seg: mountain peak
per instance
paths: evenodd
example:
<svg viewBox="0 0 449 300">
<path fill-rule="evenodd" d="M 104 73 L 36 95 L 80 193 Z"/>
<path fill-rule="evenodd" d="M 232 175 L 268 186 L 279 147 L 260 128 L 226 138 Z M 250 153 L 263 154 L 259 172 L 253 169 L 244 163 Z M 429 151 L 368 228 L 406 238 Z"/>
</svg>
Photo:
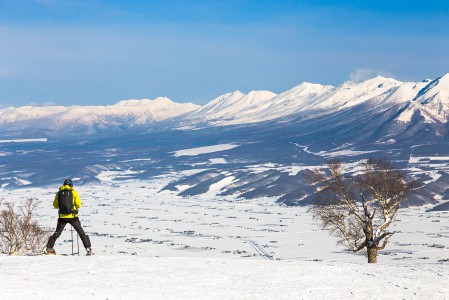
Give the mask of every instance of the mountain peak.
<svg viewBox="0 0 449 300">
<path fill-rule="evenodd" d="M 391 84 L 396 84 L 401 83 L 397 80 L 389 77 L 385 77 L 383 76 L 379 75 L 371 79 L 366 80 L 358 84 L 364 85 L 375 84 L 386 84 L 384 83 Z"/>
<path fill-rule="evenodd" d="M 447 123 L 449 120 L 449 73 L 447 73 L 431 81 L 420 90 L 413 99 L 411 103 L 414 105 L 414 109 L 418 110 L 428 123 L 432 123 L 436 122 L 443 123 Z"/>
<path fill-rule="evenodd" d="M 380 75 L 378 75 L 375 77 L 371 79 L 376 80 L 380 80 L 391 79 L 391 78 Z"/>
<path fill-rule="evenodd" d="M 379 75 L 378 76 L 362 81 L 358 82 L 352 81 L 347 81 L 343 83 L 341 87 L 344 88 L 350 88 L 358 86 L 364 86 L 368 87 L 371 86 L 376 87 L 376 86 L 380 88 L 386 85 L 397 85 L 401 83 L 401 82 L 393 78 L 386 77 Z"/>
<path fill-rule="evenodd" d="M 294 90 L 296 91 L 313 92 L 321 90 L 324 88 L 333 88 L 333 86 L 327 85 L 323 85 L 315 83 L 307 82 L 302 82 L 302 83 L 298 85 L 293 87 L 290 91 Z"/>
<path fill-rule="evenodd" d="M 243 96 L 240 100 L 240 105 L 245 106 L 243 107 L 248 107 L 255 104 L 263 102 L 270 99 L 271 99 L 278 95 L 270 91 L 250 91 L 247 95 Z"/>
<path fill-rule="evenodd" d="M 247 95 L 247 96 L 252 97 L 256 97 L 260 96 L 265 97 L 273 97 L 278 95 L 270 91 L 260 90 L 257 91 L 250 91 Z"/>
<path fill-rule="evenodd" d="M 431 98 L 432 96 L 437 94 L 441 92 L 445 93 L 449 93 L 449 73 L 444 74 L 444 75 L 439 77 L 434 80 L 429 82 L 426 86 L 419 91 L 414 100 L 420 99 L 420 101 L 422 101 L 422 97 L 427 95 L 427 98 Z"/>
<path fill-rule="evenodd" d="M 245 95 L 244 93 L 243 93 L 239 90 L 235 90 L 235 91 L 228 93 L 227 93 L 222 96 L 229 95 L 227 96 L 237 97 L 241 97 Z"/>
<path fill-rule="evenodd" d="M 449 84 L 449 73 L 445 73 L 445 74 L 435 80 L 437 80 L 445 84 Z"/>
<path fill-rule="evenodd" d="M 165 97 L 159 97 L 153 100 L 147 99 L 139 99 L 141 100 L 135 99 L 130 99 L 120 101 L 112 106 L 116 107 L 137 107 L 153 105 L 169 105 L 175 103 L 169 99 Z"/>
</svg>

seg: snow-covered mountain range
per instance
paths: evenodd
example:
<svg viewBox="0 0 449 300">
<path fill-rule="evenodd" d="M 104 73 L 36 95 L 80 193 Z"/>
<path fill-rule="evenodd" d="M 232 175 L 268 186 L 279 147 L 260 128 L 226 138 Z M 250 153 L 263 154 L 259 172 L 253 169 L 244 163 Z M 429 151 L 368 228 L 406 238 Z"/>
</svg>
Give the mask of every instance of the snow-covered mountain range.
<svg viewBox="0 0 449 300">
<path fill-rule="evenodd" d="M 449 73 L 434 80 L 427 79 L 420 82 L 402 82 L 389 78 L 378 77 L 358 83 L 348 82 L 338 87 L 308 83 L 303 83 L 278 95 L 268 91 L 253 91 L 246 94 L 237 91 L 219 96 L 203 106 L 186 103 L 176 103 L 166 98 L 151 100 L 126 100 L 110 106 L 32 107 L 5 108 L 0 110 L 0 185 L 5 187 L 40 186 L 59 181 L 64 177 L 75 177 L 81 183 L 104 181 L 104 174 L 115 174 L 114 180 L 133 179 L 148 179 L 159 176 L 168 176 L 173 179 L 164 189 L 186 196 L 203 194 L 231 195 L 248 199 L 266 196 L 278 197 L 278 201 L 290 205 L 308 205 L 314 192 L 303 180 L 304 170 L 324 165 L 330 158 L 337 157 L 351 166 L 369 157 L 388 156 L 396 166 L 405 170 L 424 185 L 419 192 L 408 205 L 436 204 L 449 198 Z M 4 143 L 15 139 L 32 139 L 25 143 Z M 36 142 L 47 139 L 45 143 Z"/>
<path fill-rule="evenodd" d="M 369 104 L 371 108 L 380 111 L 399 105 L 403 107 L 394 121 L 406 123 L 421 116 L 427 123 L 447 123 L 449 116 L 449 73 L 434 80 L 424 80 L 420 82 L 402 82 L 389 78 L 378 77 L 359 83 L 346 83 L 338 87 L 308 83 L 303 83 L 285 92 L 278 94 L 267 91 L 252 91 L 246 94 L 237 91 L 219 96 L 202 107 L 191 103 L 176 103 L 166 98 L 135 100 L 126 100 L 110 106 L 82 106 L 12 107 L 0 109 L 0 129 L 4 135 L 11 131 L 17 134 L 22 130 L 39 128 L 50 135 L 52 130 L 58 131 L 64 128 L 77 128 L 79 135 L 79 127 L 85 128 L 86 133 L 93 133 L 97 130 L 113 127 L 126 128 L 151 124 L 171 120 L 174 127 L 180 124 L 195 126 L 217 126 L 255 123 L 284 118 L 300 114 L 307 118 L 313 118 L 357 107 L 363 104 Z"/>
<path fill-rule="evenodd" d="M 15 107 L 0 109 L 0 128 L 6 131 L 20 132 L 39 129 L 51 135 L 51 131 L 59 131 L 63 129 L 68 133 L 72 129 L 77 129 L 77 134 L 80 134 L 79 128 L 84 128 L 85 132 L 91 134 L 99 130 L 114 127 L 130 127 L 154 123 L 183 114 L 196 109 L 200 106 L 190 103 L 176 103 L 165 97 L 160 97 L 154 100 L 143 99 L 141 100 L 127 100 L 121 101 L 114 105 L 108 106 L 68 106 L 70 107 L 56 106 L 34 107 L 33 106 Z"/>
</svg>

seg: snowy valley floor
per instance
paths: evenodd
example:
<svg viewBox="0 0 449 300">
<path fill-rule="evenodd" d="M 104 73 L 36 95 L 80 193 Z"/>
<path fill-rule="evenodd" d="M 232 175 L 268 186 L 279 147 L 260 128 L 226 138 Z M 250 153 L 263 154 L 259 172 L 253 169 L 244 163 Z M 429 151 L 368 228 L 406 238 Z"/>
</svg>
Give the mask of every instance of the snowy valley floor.
<svg viewBox="0 0 449 300">
<path fill-rule="evenodd" d="M 335 240 L 314 223 L 307 209 L 300 207 L 284 207 L 274 204 L 274 199 L 239 200 L 215 196 L 212 192 L 200 197 L 180 198 L 169 192 L 158 192 L 168 178 L 151 182 L 123 181 L 119 184 L 102 177 L 102 185 L 75 187 L 83 200 L 80 216 L 84 229 L 91 236 L 95 257 L 71 256 L 71 234 L 69 225 L 54 246 L 59 256 L 12 257 L 0 255 L 0 299 L 44 299 L 61 297 L 67 299 L 325 299 L 449 299 L 449 290 L 446 286 L 449 279 L 449 214 L 445 212 L 425 212 L 425 208 L 403 209 L 391 229 L 397 232 L 386 249 L 380 253 L 377 265 L 367 265 L 365 256 L 349 253 L 335 245 Z M 17 203 L 31 196 L 41 200 L 37 217 L 43 225 L 53 232 L 58 214 L 51 206 L 57 187 L 46 189 L 0 190 L 0 197 Z"/>
</svg>

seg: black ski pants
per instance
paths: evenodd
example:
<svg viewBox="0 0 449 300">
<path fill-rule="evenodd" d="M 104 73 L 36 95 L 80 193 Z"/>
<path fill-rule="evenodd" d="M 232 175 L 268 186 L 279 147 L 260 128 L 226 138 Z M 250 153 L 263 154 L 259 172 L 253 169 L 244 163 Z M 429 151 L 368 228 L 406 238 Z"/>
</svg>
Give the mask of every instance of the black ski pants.
<svg viewBox="0 0 449 300">
<path fill-rule="evenodd" d="M 47 244 L 47 248 L 53 248 L 56 241 L 60 236 L 62 233 L 66 224 L 70 223 L 79 235 L 85 248 L 90 248 L 91 246 L 90 240 L 89 238 L 85 233 L 82 227 L 78 217 L 75 218 L 58 218 L 58 221 L 55 233 L 50 237 Z"/>
</svg>

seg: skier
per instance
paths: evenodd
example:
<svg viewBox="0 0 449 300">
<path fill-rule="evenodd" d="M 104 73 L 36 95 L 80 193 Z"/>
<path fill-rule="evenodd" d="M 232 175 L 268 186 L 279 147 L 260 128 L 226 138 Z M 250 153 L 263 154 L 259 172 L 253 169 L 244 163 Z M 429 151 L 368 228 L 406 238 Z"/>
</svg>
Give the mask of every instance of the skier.
<svg viewBox="0 0 449 300">
<path fill-rule="evenodd" d="M 93 255 L 89 237 L 85 234 L 78 217 L 78 210 L 82 204 L 78 194 L 73 188 L 73 184 L 71 179 L 66 179 L 56 195 L 53 204 L 54 208 L 58 209 L 59 216 L 55 233 L 48 239 L 46 254 L 57 254 L 53 248 L 56 241 L 58 239 L 67 223 L 71 224 L 79 235 L 86 250 L 86 255 Z"/>
</svg>

